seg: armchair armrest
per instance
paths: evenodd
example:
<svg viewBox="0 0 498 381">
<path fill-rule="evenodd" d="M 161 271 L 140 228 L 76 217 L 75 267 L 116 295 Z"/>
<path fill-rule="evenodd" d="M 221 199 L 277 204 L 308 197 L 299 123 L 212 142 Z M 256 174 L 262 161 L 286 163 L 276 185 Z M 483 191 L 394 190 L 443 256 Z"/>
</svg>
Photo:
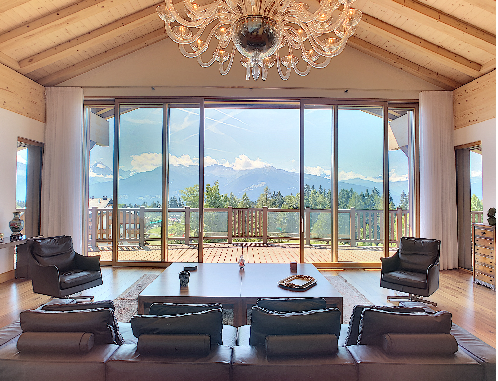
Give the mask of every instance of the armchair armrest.
<svg viewBox="0 0 498 381">
<path fill-rule="evenodd" d="M 387 258 L 380 258 L 381 260 L 381 274 L 390 272 L 395 271 L 399 268 L 400 263 L 399 254 L 399 248 L 396 253 L 392 256 Z"/>
<path fill-rule="evenodd" d="M 90 271 L 99 271 L 100 269 L 100 256 L 84 256 L 80 254 L 76 253 L 75 254 L 75 258 L 76 268 L 83 270 Z"/>
<path fill-rule="evenodd" d="M 32 273 L 32 277 L 33 291 L 36 293 L 51 295 L 55 292 L 58 292 L 60 287 L 60 281 L 59 272 L 58 268 L 54 265 L 50 266 L 42 266 L 37 261 L 34 270 Z"/>
</svg>

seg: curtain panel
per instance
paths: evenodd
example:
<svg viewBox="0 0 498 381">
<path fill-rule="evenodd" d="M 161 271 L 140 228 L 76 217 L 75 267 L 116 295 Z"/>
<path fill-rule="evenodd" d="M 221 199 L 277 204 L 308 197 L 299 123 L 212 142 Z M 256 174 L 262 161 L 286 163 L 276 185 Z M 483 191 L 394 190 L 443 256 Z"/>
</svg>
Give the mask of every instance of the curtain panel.
<svg viewBox="0 0 498 381">
<path fill-rule="evenodd" d="M 68 235 L 72 237 L 75 251 L 82 253 L 82 214 L 83 176 L 82 153 L 83 131 L 83 88 L 47 87 L 46 92 L 46 117 L 44 161 L 42 175 L 42 212 L 41 235 L 48 237 L 62 235 Z"/>
<path fill-rule="evenodd" d="M 420 133 L 420 236 L 426 238 L 441 239 L 441 251 L 440 266 L 441 270 L 458 268 L 457 229 L 456 178 L 454 144 L 453 139 L 454 126 L 453 119 L 453 93 L 449 91 L 429 91 L 420 93 L 419 101 L 420 119 L 419 127 Z"/>
</svg>

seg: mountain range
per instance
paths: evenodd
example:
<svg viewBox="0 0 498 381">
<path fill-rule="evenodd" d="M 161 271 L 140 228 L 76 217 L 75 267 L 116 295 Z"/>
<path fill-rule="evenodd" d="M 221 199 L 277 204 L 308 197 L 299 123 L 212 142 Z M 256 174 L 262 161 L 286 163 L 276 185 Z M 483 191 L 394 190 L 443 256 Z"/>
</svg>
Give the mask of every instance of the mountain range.
<svg viewBox="0 0 498 381">
<path fill-rule="evenodd" d="M 266 186 L 272 192 L 280 191 L 283 196 L 299 193 L 299 174 L 269 166 L 245 170 L 236 170 L 232 168 L 219 165 L 213 165 L 205 167 L 205 184 L 213 184 L 218 181 L 221 194 L 233 194 L 240 199 L 245 192 L 251 200 L 255 202 Z M 153 201 L 161 202 L 161 190 L 162 182 L 161 178 L 162 168 L 158 167 L 151 171 L 139 173 L 126 177 L 129 173 L 120 173 L 119 188 L 120 195 L 119 202 L 129 204 L 141 204 L 145 202 L 150 205 Z M 180 190 L 193 186 L 198 183 L 198 166 L 171 166 L 169 175 L 170 183 L 169 192 L 170 196 L 181 197 Z M 112 186 L 112 179 L 101 177 L 92 177 L 90 181 L 90 197 L 99 198 L 103 196 L 111 196 Z M 359 179 L 351 179 L 347 181 L 339 181 L 339 189 L 352 189 L 357 193 L 371 191 L 375 187 L 381 191 L 382 183 Z M 397 206 L 402 192 L 408 193 L 408 181 L 390 182 L 390 193 Z M 330 179 L 320 176 L 305 174 L 305 183 L 318 189 L 321 185 L 322 189 L 330 189 Z M 103 176 L 107 176 L 113 172 L 102 163 L 96 163 L 91 167 L 91 172 Z"/>
</svg>

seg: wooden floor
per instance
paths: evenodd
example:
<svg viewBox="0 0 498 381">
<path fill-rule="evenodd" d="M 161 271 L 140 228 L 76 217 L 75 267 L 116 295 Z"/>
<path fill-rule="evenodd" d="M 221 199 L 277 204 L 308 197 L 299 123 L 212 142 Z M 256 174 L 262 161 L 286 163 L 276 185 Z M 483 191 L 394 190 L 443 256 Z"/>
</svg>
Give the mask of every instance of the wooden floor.
<svg viewBox="0 0 498 381">
<path fill-rule="evenodd" d="M 454 322 L 489 344 L 496 348 L 496 293 L 488 288 L 472 283 L 472 273 L 464 270 L 449 270 L 440 272 L 440 287 L 429 299 L 438 303 L 438 309 L 451 312 Z M 33 293 L 30 281 L 15 279 L 0 284 L 0 302 L 3 307 L 0 311 L 0 328 L 19 319 L 20 310 L 36 308 L 48 301 L 49 297 Z M 112 299 L 116 298 L 145 273 L 151 273 L 160 274 L 164 269 L 145 267 L 102 267 L 103 285 L 94 288 L 85 292 L 85 295 L 94 295 L 97 300 Z M 374 304 L 381 305 L 388 304 L 386 300 L 387 295 L 394 295 L 395 291 L 379 288 L 380 270 L 357 270 L 349 269 L 340 271 L 334 270 L 319 270 L 331 274 L 340 274 L 370 301 Z"/>
</svg>

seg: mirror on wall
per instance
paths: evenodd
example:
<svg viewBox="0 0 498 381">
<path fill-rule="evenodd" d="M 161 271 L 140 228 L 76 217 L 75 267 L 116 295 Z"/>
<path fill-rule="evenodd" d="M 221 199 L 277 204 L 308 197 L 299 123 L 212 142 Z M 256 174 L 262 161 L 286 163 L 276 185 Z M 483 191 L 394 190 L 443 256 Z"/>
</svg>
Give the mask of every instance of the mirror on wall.
<svg viewBox="0 0 498 381">
<path fill-rule="evenodd" d="M 20 217 L 24 222 L 24 226 L 21 234 L 27 238 L 38 236 L 40 235 L 41 187 L 41 176 L 43 147 L 43 143 L 19 137 L 18 136 L 17 147 L 16 193 L 16 211 L 20 212 Z"/>
</svg>

